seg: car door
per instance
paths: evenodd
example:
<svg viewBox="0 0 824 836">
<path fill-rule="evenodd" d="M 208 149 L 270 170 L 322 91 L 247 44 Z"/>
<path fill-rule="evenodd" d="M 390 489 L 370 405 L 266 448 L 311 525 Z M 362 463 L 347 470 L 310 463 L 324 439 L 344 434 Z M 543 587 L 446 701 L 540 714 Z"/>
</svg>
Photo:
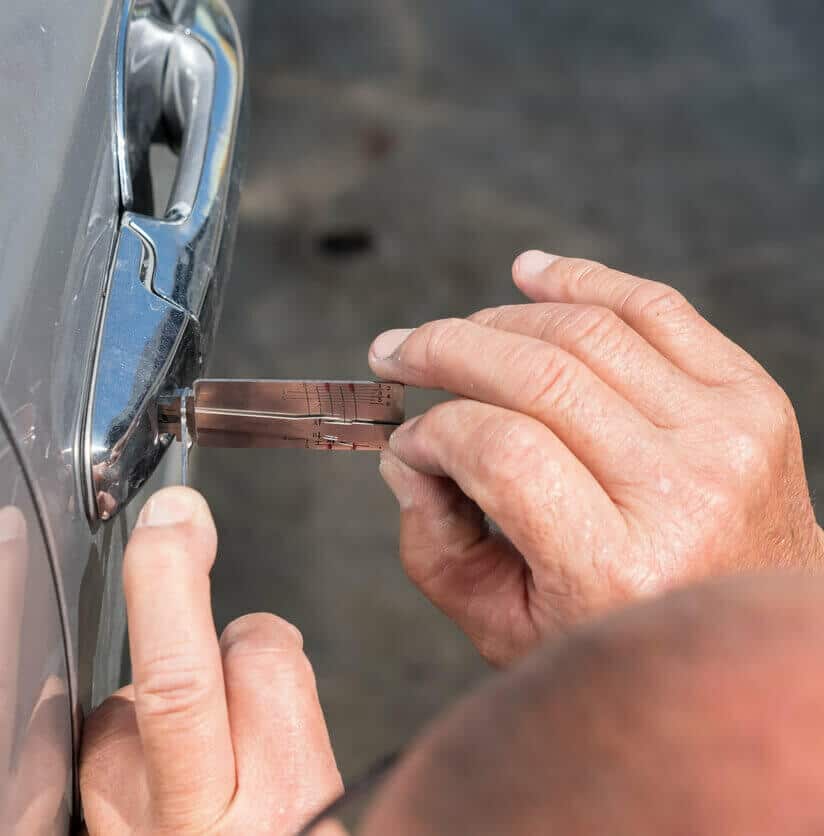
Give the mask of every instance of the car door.
<svg viewBox="0 0 824 836">
<path fill-rule="evenodd" d="M 243 59 L 236 22 L 224 0 L 89 0 L 80 3 L 10 0 L 0 22 L 0 358 L 0 506 L 10 527 L 25 519 L 25 555 L 14 553 L 24 580 L 0 587 L 0 639 L 7 655 L 0 674 L 0 768 L 8 779 L 25 764 L 25 739 L 36 718 L 49 716 L 55 764 L 62 764 L 60 803 L 29 832 L 64 832 L 68 815 L 76 815 L 74 763 L 83 714 L 119 685 L 125 674 L 125 617 L 120 581 L 123 548 L 146 493 L 177 478 L 175 457 L 164 456 L 172 440 L 157 423 L 157 398 L 190 382 L 206 368 L 229 262 L 237 193 Z M 154 166 L 151 145 L 168 144 L 178 157 L 166 174 Z M 19 803 L 7 793 L 0 793 L 0 819 L 5 829 Z M 42 773 L 42 792 L 58 780 Z"/>
</svg>

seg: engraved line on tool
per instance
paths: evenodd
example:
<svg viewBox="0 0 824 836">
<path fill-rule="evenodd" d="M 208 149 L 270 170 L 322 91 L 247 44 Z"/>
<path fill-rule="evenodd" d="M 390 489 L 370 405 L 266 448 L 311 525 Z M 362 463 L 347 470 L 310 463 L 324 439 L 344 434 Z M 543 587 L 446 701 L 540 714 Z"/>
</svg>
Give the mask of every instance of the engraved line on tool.
<svg viewBox="0 0 824 836">
<path fill-rule="evenodd" d="M 212 407 L 196 406 L 196 414 L 224 417 L 239 417 L 258 418 L 263 420 L 270 419 L 293 421 L 306 421 L 310 419 L 321 419 L 327 423 L 338 423 L 343 425 L 380 426 L 399 426 L 399 422 L 391 421 L 367 420 L 357 420 L 334 414 L 329 415 L 316 413 L 308 414 L 284 413 L 268 411 L 260 411 L 242 410 Z"/>
</svg>

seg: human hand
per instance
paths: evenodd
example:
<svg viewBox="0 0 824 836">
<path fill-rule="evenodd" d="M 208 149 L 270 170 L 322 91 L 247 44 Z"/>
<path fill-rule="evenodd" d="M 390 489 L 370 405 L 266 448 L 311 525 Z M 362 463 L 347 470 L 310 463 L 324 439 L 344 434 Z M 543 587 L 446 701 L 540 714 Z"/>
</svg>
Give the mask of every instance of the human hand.
<svg viewBox="0 0 824 836">
<path fill-rule="evenodd" d="M 80 766 L 81 792 L 89 833 L 94 834 L 205 834 L 294 833 L 322 806 L 341 792 L 341 786 L 310 667 L 298 630 L 279 618 L 264 614 L 245 616 L 226 627 L 218 643 L 211 614 L 209 572 L 216 556 L 216 532 L 207 504 L 195 491 L 172 487 L 156 494 L 143 510 L 125 553 L 124 581 L 134 682 L 107 700 L 86 720 Z"/>
<path fill-rule="evenodd" d="M 798 426 L 788 397 L 753 358 L 717 331 L 676 290 L 583 260 L 560 258 L 534 251 L 522 255 L 512 268 L 516 285 L 536 303 L 483 310 L 468 318 L 431 322 L 417 329 L 385 332 L 370 347 L 370 365 L 379 376 L 420 387 L 443 389 L 460 396 L 408 422 L 394 434 L 380 468 L 401 505 L 401 560 L 414 583 L 465 630 L 484 656 L 501 665 L 521 655 L 541 637 L 603 609 L 692 579 L 748 568 L 819 565 L 824 551 L 805 477 Z M 486 515 L 500 527 L 501 534 L 488 529 Z"/>
</svg>

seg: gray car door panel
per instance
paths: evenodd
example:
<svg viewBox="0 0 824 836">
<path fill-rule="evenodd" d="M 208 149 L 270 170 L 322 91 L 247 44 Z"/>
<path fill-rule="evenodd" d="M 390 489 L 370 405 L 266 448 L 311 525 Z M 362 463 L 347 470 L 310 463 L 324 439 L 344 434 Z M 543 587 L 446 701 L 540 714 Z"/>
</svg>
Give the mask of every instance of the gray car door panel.
<svg viewBox="0 0 824 836">
<path fill-rule="evenodd" d="M 13 115 L 0 126 L 0 176 L 3 186 L 0 202 L 0 396 L 12 423 L 11 431 L 26 458 L 34 489 L 42 499 L 44 522 L 54 546 L 59 594 L 63 597 L 71 657 L 86 639 L 81 639 L 80 596 L 90 601 L 86 571 L 92 551 L 105 552 L 104 532 L 92 535 L 78 500 L 76 451 L 101 299 L 119 219 L 119 192 L 114 144 L 115 49 L 121 6 L 109 0 L 93 0 L 79 4 L 31 0 L 5 8 L 0 36 L 0 112 Z"/>
<path fill-rule="evenodd" d="M 90 525 L 85 498 L 80 450 L 106 290 L 123 214 L 116 139 L 118 37 L 129 1 L 89 0 L 79 3 L 50 0 L 11 0 L 0 14 L 0 349 L 0 505 L 0 522 L 23 518 L 26 546 L 6 546 L 0 529 L 0 549 L 13 556 L 0 564 L 0 625 L 0 828 L 14 832 L 66 832 L 72 807 L 74 749 L 82 716 L 122 683 L 128 665 L 124 653 L 126 633 L 121 574 L 124 547 L 138 511 L 148 493 L 179 478 L 179 457 L 167 456 L 115 520 Z M 50 767 L 35 780 L 30 767 L 48 749 Z M 232 8 L 245 12 L 246 0 L 238 0 Z"/>
</svg>

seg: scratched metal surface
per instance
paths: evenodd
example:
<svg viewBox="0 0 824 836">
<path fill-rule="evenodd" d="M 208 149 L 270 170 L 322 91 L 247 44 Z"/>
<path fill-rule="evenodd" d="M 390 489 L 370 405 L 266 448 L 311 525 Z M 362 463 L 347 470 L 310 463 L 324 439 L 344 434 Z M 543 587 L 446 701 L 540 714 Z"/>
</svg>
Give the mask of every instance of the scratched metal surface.
<svg viewBox="0 0 824 836">
<path fill-rule="evenodd" d="M 685 0 L 677 5 L 635 0 L 609 5 L 596 0 L 408 0 L 277 3 L 251 2 L 252 136 L 234 275 L 212 373 L 229 376 L 362 377 L 368 341 L 377 331 L 516 299 L 507 275 L 511 256 L 528 245 L 595 257 L 671 282 L 689 294 L 711 318 L 756 354 L 789 391 L 798 406 L 814 488 L 824 485 L 824 426 L 818 417 L 824 389 L 821 310 L 824 198 L 823 20 L 818 0 Z M 222 557 L 215 571 L 215 601 L 219 623 L 250 609 L 272 609 L 297 622 L 306 636 L 343 771 L 348 776 L 413 733 L 437 709 L 485 672 L 465 640 L 410 588 L 396 562 L 396 512 L 370 457 L 321 456 L 292 451 L 200 451 L 200 485 L 214 502 L 222 533 Z"/>
</svg>

